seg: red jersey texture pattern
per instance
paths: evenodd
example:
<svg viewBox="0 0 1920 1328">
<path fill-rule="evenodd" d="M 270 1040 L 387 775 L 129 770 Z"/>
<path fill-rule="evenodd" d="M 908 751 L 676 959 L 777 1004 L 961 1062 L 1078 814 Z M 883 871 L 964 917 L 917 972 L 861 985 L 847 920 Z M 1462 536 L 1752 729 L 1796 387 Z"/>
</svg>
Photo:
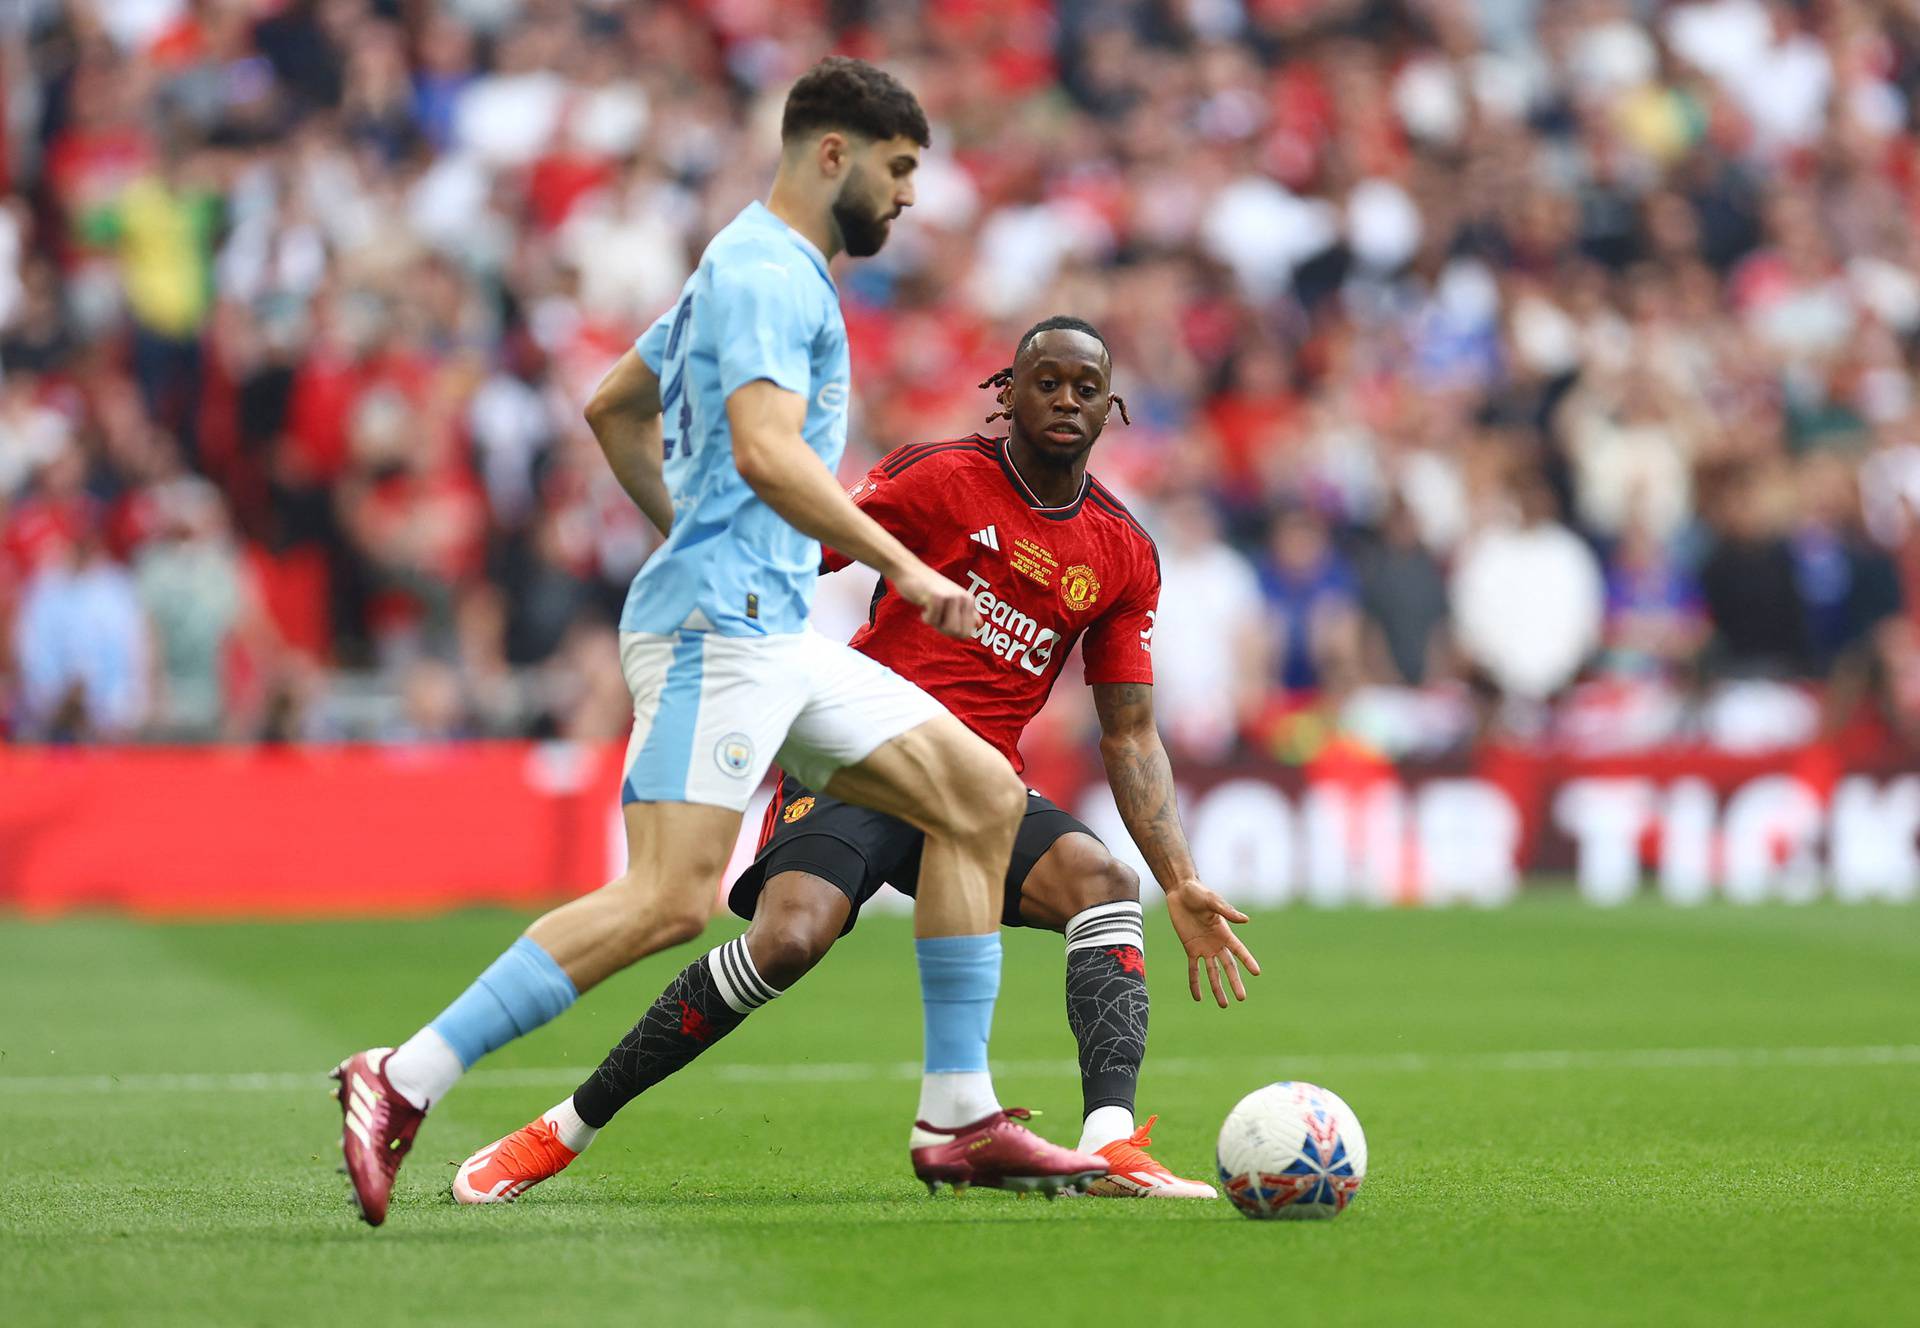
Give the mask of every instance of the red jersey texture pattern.
<svg viewBox="0 0 1920 1328">
<path fill-rule="evenodd" d="M 983 622 L 971 640 L 954 642 L 922 623 L 919 610 L 881 583 L 868 620 L 849 644 L 925 689 L 1022 770 L 1018 738 L 1044 703 L 1076 642 L 1082 640 L 1086 683 L 1152 683 L 1151 650 L 1159 587 L 1158 557 L 1150 538 L 1117 498 L 1089 474 L 1077 499 L 1063 507 L 1045 508 L 1028 490 L 1008 456 L 1006 440 L 976 436 L 907 446 L 886 456 L 849 492 L 856 503 L 926 563 L 973 594 Z M 824 569 L 837 570 L 851 561 L 831 550 L 824 553 Z"/>
</svg>

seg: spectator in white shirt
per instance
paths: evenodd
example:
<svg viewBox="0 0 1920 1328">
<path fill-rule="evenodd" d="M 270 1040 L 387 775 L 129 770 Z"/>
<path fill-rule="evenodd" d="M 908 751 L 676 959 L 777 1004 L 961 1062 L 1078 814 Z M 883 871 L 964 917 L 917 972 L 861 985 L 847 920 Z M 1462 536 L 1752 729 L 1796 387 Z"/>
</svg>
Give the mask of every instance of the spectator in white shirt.
<svg viewBox="0 0 1920 1328">
<path fill-rule="evenodd" d="M 1467 540 L 1456 566 L 1450 587 L 1457 643 L 1465 656 L 1505 695 L 1536 701 L 1547 700 L 1570 684 L 1601 641 L 1605 586 L 1597 558 L 1583 541 L 1555 519 L 1554 497 L 1545 480 L 1535 473 L 1516 485 L 1517 522 L 1492 524 Z"/>
<path fill-rule="evenodd" d="M 1230 752 L 1243 725 L 1257 713 L 1266 672 L 1262 598 L 1256 574 L 1249 561 L 1222 541 L 1214 508 L 1204 496 L 1183 492 L 1160 504 L 1155 523 L 1161 566 L 1161 591 L 1153 638 L 1156 714 L 1169 743 L 1181 753 L 1196 758 L 1216 758 Z"/>
</svg>

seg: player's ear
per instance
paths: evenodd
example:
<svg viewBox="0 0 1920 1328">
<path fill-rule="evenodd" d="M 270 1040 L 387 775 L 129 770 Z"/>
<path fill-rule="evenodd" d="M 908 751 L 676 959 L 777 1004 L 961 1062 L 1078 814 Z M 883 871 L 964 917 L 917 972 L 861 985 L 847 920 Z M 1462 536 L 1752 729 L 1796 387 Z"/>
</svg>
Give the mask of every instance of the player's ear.
<svg viewBox="0 0 1920 1328">
<path fill-rule="evenodd" d="M 851 144 L 845 135 L 837 131 L 828 131 L 818 140 L 815 150 L 817 164 L 825 177 L 836 180 L 850 162 Z"/>
</svg>

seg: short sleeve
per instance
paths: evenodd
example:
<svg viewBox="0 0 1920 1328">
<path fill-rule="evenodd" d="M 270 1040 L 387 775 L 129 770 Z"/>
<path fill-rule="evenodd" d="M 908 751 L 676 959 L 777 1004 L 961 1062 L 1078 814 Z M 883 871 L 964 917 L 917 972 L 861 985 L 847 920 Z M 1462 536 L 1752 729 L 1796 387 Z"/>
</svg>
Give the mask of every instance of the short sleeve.
<svg viewBox="0 0 1920 1328">
<path fill-rule="evenodd" d="M 1122 683 L 1153 683 L 1151 650 L 1160 589 L 1158 561 L 1145 556 L 1139 560 L 1144 564 L 1111 610 L 1096 620 L 1087 630 L 1082 647 L 1085 681 L 1090 685 Z"/>
<path fill-rule="evenodd" d="M 678 304 L 669 308 L 635 341 L 635 351 L 641 359 L 657 377 L 661 375 L 670 329 L 678 309 Z"/>
<path fill-rule="evenodd" d="M 912 483 L 903 477 L 889 477 L 886 470 L 896 457 L 897 451 L 877 463 L 858 484 L 849 489 L 848 495 L 861 510 L 910 548 L 917 546 L 912 534 L 925 528 L 925 522 L 913 518 Z M 852 563 L 853 559 L 823 546 L 821 572 L 839 571 Z"/>
<path fill-rule="evenodd" d="M 813 338 L 818 328 L 817 302 L 802 283 L 813 278 L 784 264 L 746 252 L 730 256 L 731 261 L 714 265 L 709 308 L 696 311 L 696 317 L 706 322 L 718 352 L 721 393 L 728 398 L 743 385 L 763 379 L 805 398 L 810 395 Z"/>
</svg>

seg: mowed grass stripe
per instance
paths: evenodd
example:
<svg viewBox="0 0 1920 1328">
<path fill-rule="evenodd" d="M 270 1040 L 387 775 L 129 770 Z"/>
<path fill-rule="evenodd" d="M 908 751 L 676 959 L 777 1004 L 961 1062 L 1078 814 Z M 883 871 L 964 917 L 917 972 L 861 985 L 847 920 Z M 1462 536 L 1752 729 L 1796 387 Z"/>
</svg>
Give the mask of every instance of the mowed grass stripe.
<svg viewBox="0 0 1920 1328">
<path fill-rule="evenodd" d="M 1208 1076 L 1255 1066 L 1352 1073 L 1521 1072 L 1829 1068 L 1920 1064 L 1920 1044 L 1866 1046 L 1679 1048 L 1611 1050 L 1532 1050 L 1495 1053 L 1342 1055 L 1311 1054 L 1151 1059 L 1151 1072 L 1169 1076 Z M 315 1090 L 327 1082 L 321 1072 L 289 1072 L 18 1076 L 0 1078 L 0 1092 L 287 1092 Z M 722 1082 L 783 1084 L 880 1082 L 917 1079 L 922 1072 L 918 1062 L 842 1062 L 712 1066 L 711 1075 Z M 514 1089 L 574 1085 L 583 1077 L 578 1067 L 532 1067 L 520 1069 L 476 1070 L 461 1081 L 467 1087 Z M 1004 1062 L 995 1068 L 1004 1075 L 1036 1076 L 1078 1073 L 1075 1061 Z"/>
</svg>

